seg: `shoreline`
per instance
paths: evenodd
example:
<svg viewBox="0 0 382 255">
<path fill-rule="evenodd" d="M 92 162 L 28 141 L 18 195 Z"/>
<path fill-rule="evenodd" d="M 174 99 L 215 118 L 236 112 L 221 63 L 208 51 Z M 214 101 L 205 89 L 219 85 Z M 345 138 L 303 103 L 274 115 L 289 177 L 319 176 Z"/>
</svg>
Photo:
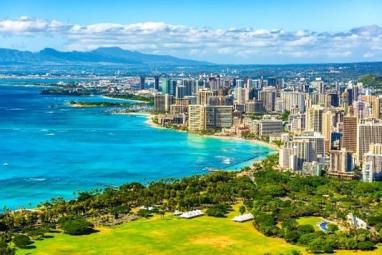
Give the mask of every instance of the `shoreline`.
<svg viewBox="0 0 382 255">
<path fill-rule="evenodd" d="M 145 101 L 133 99 L 122 98 L 116 97 L 107 96 L 101 95 L 100 97 L 105 99 L 121 101 L 128 101 L 132 102 L 143 103 L 147 104 L 147 102 Z"/>
<path fill-rule="evenodd" d="M 192 133 L 185 130 L 180 130 L 169 128 L 164 127 L 157 124 L 152 121 L 152 115 L 149 113 L 144 113 L 146 114 L 141 114 L 147 117 L 147 119 L 146 123 L 152 127 L 154 128 L 171 130 L 175 131 L 188 133 L 188 134 L 202 137 L 222 139 L 226 140 L 235 141 L 242 141 L 254 143 L 268 148 L 275 152 L 279 151 L 279 147 L 277 145 L 265 142 L 260 140 L 247 139 L 234 135 L 236 136 L 228 136 L 212 134 L 213 135 L 204 135 L 196 133 Z"/>
</svg>

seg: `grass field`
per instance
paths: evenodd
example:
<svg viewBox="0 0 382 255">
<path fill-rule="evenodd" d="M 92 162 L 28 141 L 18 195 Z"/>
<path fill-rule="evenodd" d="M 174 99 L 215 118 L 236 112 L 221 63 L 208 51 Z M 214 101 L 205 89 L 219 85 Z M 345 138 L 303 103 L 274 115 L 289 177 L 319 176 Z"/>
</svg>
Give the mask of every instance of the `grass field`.
<svg viewBox="0 0 382 255">
<path fill-rule="evenodd" d="M 90 255 L 117 254 L 195 254 L 199 255 L 206 254 L 263 254 L 267 252 L 274 254 L 287 254 L 294 250 L 298 250 L 303 251 L 303 248 L 286 243 L 283 239 L 269 238 L 256 231 L 251 222 L 241 223 L 235 223 L 230 220 L 236 213 L 234 212 L 226 218 L 216 218 L 204 216 L 188 220 L 184 219 L 179 219 L 169 215 L 162 219 L 158 216 L 148 219 L 142 219 L 111 228 L 99 228 L 100 232 L 84 236 L 71 236 L 63 234 L 56 234 L 53 238 L 49 238 L 35 243 L 37 249 L 19 250 L 17 254 L 61 255 L 66 254 Z"/>
<path fill-rule="evenodd" d="M 324 219 L 321 217 L 316 217 L 312 216 L 310 217 L 302 217 L 298 219 L 297 220 L 298 224 L 303 225 L 312 225 L 316 231 L 318 231 L 320 230 L 317 224 L 318 224 Z"/>
<path fill-rule="evenodd" d="M 153 254 L 195 254 L 200 255 L 209 254 L 250 254 L 254 255 L 267 253 L 272 254 L 291 254 L 291 250 L 298 250 L 305 254 L 305 250 L 301 247 L 288 244 L 282 239 L 266 237 L 254 229 L 251 222 L 241 223 L 235 223 L 230 220 L 236 213 L 234 212 L 226 218 L 215 218 L 205 216 L 189 220 L 179 219 L 169 215 L 164 217 L 163 219 L 158 216 L 148 219 L 142 219 L 111 228 L 100 228 L 98 233 L 84 236 L 72 236 L 61 234 L 56 234 L 53 238 L 49 238 L 35 243 L 37 249 L 22 250 L 18 250 L 17 254 L 62 255 L 86 255 Z M 381 249 L 370 253 L 358 252 L 353 253 L 346 251 L 338 253 L 343 255 L 348 254 L 365 254 L 370 255 L 381 254 Z"/>
</svg>

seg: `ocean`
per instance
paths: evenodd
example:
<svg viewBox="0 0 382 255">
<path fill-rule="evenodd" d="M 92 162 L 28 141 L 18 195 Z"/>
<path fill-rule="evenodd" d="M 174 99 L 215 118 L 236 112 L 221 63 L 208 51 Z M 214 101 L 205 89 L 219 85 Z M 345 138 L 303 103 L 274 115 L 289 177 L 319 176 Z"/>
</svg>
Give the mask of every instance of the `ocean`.
<svg viewBox="0 0 382 255">
<path fill-rule="evenodd" d="M 69 101 L 115 101 L 96 96 L 80 97 L 41 95 L 42 87 L 28 85 L 37 80 L 2 79 L 0 83 L 0 208 L 29 208 L 56 197 L 62 197 L 66 199 L 74 198 L 78 192 L 120 185 L 127 182 L 141 182 L 145 183 L 165 178 L 174 178 L 207 173 L 208 167 L 236 170 L 254 160 L 263 158 L 273 152 L 270 148 L 254 143 L 238 140 L 237 141 L 200 136 L 171 130 L 155 128 L 147 124 L 147 116 L 133 115 L 121 115 L 111 114 L 108 108 L 74 108 L 69 106 Z"/>
</svg>

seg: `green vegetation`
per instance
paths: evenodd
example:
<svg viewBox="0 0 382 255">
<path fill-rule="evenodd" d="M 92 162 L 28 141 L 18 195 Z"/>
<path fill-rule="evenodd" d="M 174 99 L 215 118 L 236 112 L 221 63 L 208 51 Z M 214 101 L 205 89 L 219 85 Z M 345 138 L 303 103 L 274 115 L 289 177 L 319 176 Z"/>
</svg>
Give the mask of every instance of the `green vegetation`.
<svg viewBox="0 0 382 255">
<path fill-rule="evenodd" d="M 20 235 L 15 235 L 13 238 L 13 243 L 14 243 L 16 247 L 24 249 L 28 249 L 33 242 L 31 240 L 29 236 L 18 234 Z"/>
<path fill-rule="evenodd" d="M 242 133 L 241 136 L 242 138 L 247 139 L 259 139 L 259 138 L 256 134 L 248 132 L 244 132 L 246 133 Z"/>
<path fill-rule="evenodd" d="M 219 205 L 215 205 L 207 209 L 207 214 L 208 216 L 221 217 L 226 217 L 226 214 L 232 209 L 231 206 L 223 204 L 217 204 Z"/>
<path fill-rule="evenodd" d="M 259 140 L 264 142 L 269 143 L 269 136 L 259 136 L 253 133 L 247 132 L 243 132 L 241 135 L 242 138 L 249 140 Z"/>
<path fill-rule="evenodd" d="M 380 201 L 382 194 L 382 183 L 366 183 L 333 179 L 322 177 L 308 177 L 279 172 L 274 169 L 277 161 L 277 155 L 273 155 L 260 163 L 256 163 L 249 173 L 217 172 L 200 176 L 194 176 L 181 179 L 170 179 L 153 182 L 145 186 L 138 183 L 129 183 L 116 188 L 109 188 L 99 191 L 80 193 L 76 200 L 66 201 L 62 199 L 55 199 L 41 205 L 38 210 L 28 211 L 6 212 L 0 216 L 1 240 L 7 244 L 5 248 L 12 247 L 12 240 L 19 235 L 25 235 L 34 240 L 43 239 L 42 243 L 54 245 L 56 238 L 47 239 L 45 233 L 62 229 L 65 234 L 56 235 L 58 242 L 72 240 L 67 234 L 74 235 L 91 233 L 91 222 L 100 225 L 111 225 L 127 222 L 134 217 L 142 217 L 137 222 L 144 222 L 164 215 L 177 209 L 183 211 L 197 208 L 206 210 L 206 214 L 215 218 L 203 217 L 210 222 L 221 222 L 210 219 L 222 220 L 231 227 L 230 219 L 224 219 L 230 213 L 231 207 L 241 203 L 247 211 L 253 213 L 255 219 L 252 223 L 255 228 L 266 236 L 274 238 L 280 243 L 281 238 L 293 245 L 305 246 L 310 252 L 332 252 L 336 250 L 366 250 L 375 249 L 382 239 L 382 205 Z M 346 223 L 346 215 L 350 212 L 367 221 L 372 226 L 372 230 L 363 230 L 351 229 Z M 326 233 L 317 229 L 308 220 L 318 219 L 305 217 L 321 217 L 335 223 Z M 143 227 L 139 236 L 148 244 L 157 245 L 153 236 L 141 237 L 146 234 Z M 191 234 L 187 228 L 180 225 L 166 231 L 178 231 L 176 235 L 182 236 L 181 231 Z M 208 225 L 198 225 L 202 234 L 209 231 Z M 132 238 L 130 243 L 133 247 L 139 240 L 129 235 L 124 242 Z M 244 243 L 253 238 L 248 232 L 242 235 Z M 200 219 L 186 220 L 174 219 L 173 222 L 198 222 Z M 77 240 L 94 240 L 96 233 Z M 186 240 L 169 239 L 167 245 L 171 243 Z M 195 253 L 191 245 L 183 248 Z M 230 231 L 220 229 L 220 236 Z M 213 234 L 205 238 L 209 241 L 214 238 Z M 83 249 L 79 243 L 74 246 Z M 128 226 L 139 223 L 127 223 Z M 248 179 L 249 174 L 254 177 Z M 106 242 L 104 247 L 109 247 Z"/>
<path fill-rule="evenodd" d="M 279 147 L 281 147 L 284 143 L 282 141 L 278 140 L 274 140 L 272 143 Z"/>
<path fill-rule="evenodd" d="M 191 220 L 181 219 L 168 214 L 163 217 L 156 216 L 146 219 L 141 219 L 111 228 L 107 227 L 99 227 L 99 232 L 91 235 L 81 236 L 71 236 L 63 234 L 54 234 L 54 238 L 45 239 L 35 243 L 37 248 L 30 250 L 19 250 L 17 254 L 22 255 L 28 254 L 35 255 L 41 255 L 45 254 L 56 255 L 60 255 L 69 254 L 73 255 L 108 254 L 134 254 L 138 255 L 149 254 L 192 254 L 199 255 L 220 254 L 225 255 L 238 254 L 252 254 L 256 255 L 271 254 L 281 254 L 290 255 L 296 252 L 305 253 L 303 247 L 292 245 L 287 243 L 282 239 L 265 237 L 254 228 L 251 222 L 241 223 L 232 222 L 231 218 L 237 215 L 238 211 L 231 211 L 227 218 L 219 218 L 206 216 L 195 218 Z"/>
<path fill-rule="evenodd" d="M 152 105 L 154 104 L 154 98 L 151 96 L 146 96 L 131 94 L 107 94 L 106 96 L 115 98 L 124 99 L 134 100 L 141 101 L 145 102 Z"/>
<path fill-rule="evenodd" d="M 203 135 L 213 135 L 219 132 L 221 132 L 221 129 L 217 129 L 209 128 L 208 129 L 197 132 L 198 134 Z"/>
<path fill-rule="evenodd" d="M 87 102 L 83 101 L 83 102 L 76 101 L 72 101 L 71 100 L 70 105 L 77 107 L 131 107 L 131 104 L 129 103 L 125 103 L 107 102 Z"/>
<path fill-rule="evenodd" d="M 318 231 L 319 229 L 319 227 L 317 225 L 324 219 L 321 217 L 312 216 L 308 216 L 306 217 L 301 217 L 297 219 L 297 223 L 300 225 L 310 225 L 315 228 L 314 229 Z"/>
<path fill-rule="evenodd" d="M 1 240 L 0 241 L 0 254 L 3 255 L 14 255 L 16 252 L 17 251 L 13 248 L 8 246 L 8 245 L 5 241 Z"/>
<path fill-rule="evenodd" d="M 83 235 L 88 234 L 93 232 L 93 225 L 86 220 L 86 219 L 76 216 L 65 216 L 61 218 L 60 218 L 58 222 L 65 234 L 74 235 Z"/>
<path fill-rule="evenodd" d="M 181 131 L 187 131 L 187 127 L 182 125 L 170 124 L 165 124 L 167 125 L 163 125 L 163 127 L 176 130 Z M 153 123 L 155 123 L 154 120 Z"/>
<path fill-rule="evenodd" d="M 95 88 L 84 88 L 73 86 L 69 86 L 67 87 L 52 87 L 45 89 L 41 91 L 41 94 L 46 95 L 62 95 L 79 96 L 83 96 L 96 95 L 101 93 Z"/>
<path fill-rule="evenodd" d="M 369 74 L 371 75 L 366 75 L 360 78 L 359 81 L 363 83 L 364 87 L 371 88 L 378 90 L 382 90 L 382 77 L 373 75 Z"/>
<path fill-rule="evenodd" d="M 290 113 L 290 111 L 284 111 L 280 116 L 279 118 L 283 121 L 288 121 Z"/>
<path fill-rule="evenodd" d="M 265 113 L 253 113 L 249 114 L 246 114 L 246 116 L 254 120 L 261 120 L 263 118 L 264 114 Z"/>
</svg>

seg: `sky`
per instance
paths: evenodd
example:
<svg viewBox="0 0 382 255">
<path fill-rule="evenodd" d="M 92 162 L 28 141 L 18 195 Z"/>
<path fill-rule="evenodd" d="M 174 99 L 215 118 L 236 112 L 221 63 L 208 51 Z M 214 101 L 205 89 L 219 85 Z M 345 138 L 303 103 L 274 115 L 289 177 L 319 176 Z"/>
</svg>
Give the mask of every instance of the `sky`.
<svg viewBox="0 0 382 255">
<path fill-rule="evenodd" d="M 156 0 L 126 1 L 118 0 L 57 0 L 53 1 L 33 0 L 0 0 L 0 47 L 23 50 L 36 51 L 49 47 L 65 51 L 73 50 L 86 51 L 101 47 L 117 46 L 125 49 L 157 54 L 167 54 L 179 57 L 208 61 L 218 63 L 243 64 L 318 63 L 339 62 L 382 61 L 382 0 L 376 0 L 246 0 Z"/>
</svg>

